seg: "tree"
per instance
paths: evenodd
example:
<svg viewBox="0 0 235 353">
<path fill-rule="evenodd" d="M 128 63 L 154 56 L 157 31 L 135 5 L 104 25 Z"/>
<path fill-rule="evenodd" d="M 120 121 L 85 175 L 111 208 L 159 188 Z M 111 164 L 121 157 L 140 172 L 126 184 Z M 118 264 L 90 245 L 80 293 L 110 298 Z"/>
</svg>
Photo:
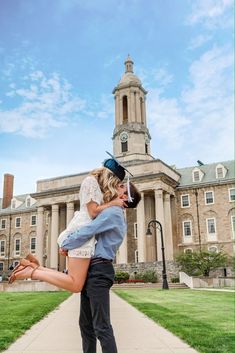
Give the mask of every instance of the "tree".
<svg viewBox="0 0 235 353">
<path fill-rule="evenodd" d="M 209 276 L 211 270 L 217 269 L 217 268 L 226 266 L 228 260 L 227 255 L 222 252 L 214 252 L 204 251 L 198 252 L 194 252 L 181 254 L 177 256 L 176 260 L 179 265 L 183 271 L 192 276 L 197 276 L 201 275 L 205 276 Z"/>
</svg>

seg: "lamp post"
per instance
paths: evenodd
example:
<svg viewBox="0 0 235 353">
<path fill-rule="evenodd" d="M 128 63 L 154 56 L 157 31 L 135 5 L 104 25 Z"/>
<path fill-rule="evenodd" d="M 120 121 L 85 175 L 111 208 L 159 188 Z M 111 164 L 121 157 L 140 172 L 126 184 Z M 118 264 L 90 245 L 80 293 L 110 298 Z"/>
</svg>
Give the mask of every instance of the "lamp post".
<svg viewBox="0 0 235 353">
<path fill-rule="evenodd" d="M 151 237 L 152 233 L 150 229 L 151 226 L 155 228 L 160 230 L 161 240 L 162 259 L 163 265 L 162 276 L 163 280 L 162 289 L 169 289 L 168 283 L 167 280 L 166 268 L 165 261 L 164 244 L 163 233 L 162 226 L 160 222 L 156 220 L 152 220 L 148 223 L 146 235 Z"/>
</svg>

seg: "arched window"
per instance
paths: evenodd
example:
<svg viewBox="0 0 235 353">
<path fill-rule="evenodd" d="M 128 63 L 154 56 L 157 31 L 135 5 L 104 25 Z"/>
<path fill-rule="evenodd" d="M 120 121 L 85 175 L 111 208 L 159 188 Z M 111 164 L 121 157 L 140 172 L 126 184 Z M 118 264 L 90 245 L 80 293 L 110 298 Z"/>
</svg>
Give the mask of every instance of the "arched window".
<svg viewBox="0 0 235 353">
<path fill-rule="evenodd" d="M 123 96 L 123 124 L 129 123 L 128 122 L 128 101 L 127 96 Z"/>
</svg>

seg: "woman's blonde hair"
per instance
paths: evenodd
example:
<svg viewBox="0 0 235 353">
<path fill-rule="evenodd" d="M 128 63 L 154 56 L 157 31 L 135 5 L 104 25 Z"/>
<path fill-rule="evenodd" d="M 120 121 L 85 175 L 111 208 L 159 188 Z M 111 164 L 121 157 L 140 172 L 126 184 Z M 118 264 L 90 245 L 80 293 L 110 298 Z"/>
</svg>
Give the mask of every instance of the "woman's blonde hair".
<svg viewBox="0 0 235 353">
<path fill-rule="evenodd" d="M 95 169 L 89 173 L 91 174 L 89 175 L 93 175 L 97 180 L 101 190 L 103 194 L 103 199 L 105 203 L 106 203 L 112 200 L 117 197 L 118 197 L 117 188 L 117 187 L 121 182 L 119 178 L 113 174 L 114 173 L 107 168 L 103 167 Z"/>
</svg>

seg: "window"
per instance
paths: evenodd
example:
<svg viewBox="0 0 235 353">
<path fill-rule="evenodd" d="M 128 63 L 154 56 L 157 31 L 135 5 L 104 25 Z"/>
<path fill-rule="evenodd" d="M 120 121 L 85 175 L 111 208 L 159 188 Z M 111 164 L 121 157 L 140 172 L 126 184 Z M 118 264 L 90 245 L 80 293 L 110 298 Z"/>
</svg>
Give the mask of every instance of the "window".
<svg viewBox="0 0 235 353">
<path fill-rule="evenodd" d="M 214 235 L 216 233 L 216 229 L 215 220 L 214 218 L 209 218 L 211 219 L 207 219 L 207 233 L 210 235 Z"/>
<path fill-rule="evenodd" d="M 128 101 L 127 96 L 123 96 L 123 124 L 129 123 L 128 122 Z"/>
<path fill-rule="evenodd" d="M 235 215 L 234 215 L 232 216 L 231 217 L 231 221 L 232 231 L 233 239 L 235 239 Z"/>
<path fill-rule="evenodd" d="M 36 237 L 32 237 L 30 241 L 30 250 L 32 254 L 33 252 L 33 255 L 36 251 Z"/>
<path fill-rule="evenodd" d="M 0 243 L 0 256 L 5 256 L 5 240 L 1 240 Z"/>
<path fill-rule="evenodd" d="M 194 251 L 190 248 L 186 248 L 185 250 L 184 248 L 184 253 L 192 253 Z"/>
<path fill-rule="evenodd" d="M 19 217 L 18 216 L 15 220 L 15 226 L 16 228 L 20 228 L 21 226 L 21 218 Z"/>
<path fill-rule="evenodd" d="M 190 205 L 190 199 L 188 194 L 186 195 L 181 195 L 181 207 L 189 207 Z"/>
<path fill-rule="evenodd" d="M 148 146 L 146 142 L 145 145 L 145 153 L 148 154 Z"/>
<path fill-rule="evenodd" d="M 35 226 L 36 224 L 36 215 L 32 215 L 31 218 L 31 226 Z"/>
<path fill-rule="evenodd" d="M 204 172 L 200 169 L 197 167 L 195 167 L 192 172 L 192 176 L 193 182 L 197 182 L 201 181 L 204 175 Z"/>
<path fill-rule="evenodd" d="M 216 178 L 223 178 L 224 176 L 224 171 L 222 167 L 217 167 L 216 170 Z"/>
<path fill-rule="evenodd" d="M 214 253 L 218 253 L 218 249 L 217 246 L 210 246 L 209 248 L 208 246 L 208 251 Z"/>
<path fill-rule="evenodd" d="M 213 204 L 214 202 L 214 195 L 213 191 L 207 191 L 209 192 L 205 192 L 205 204 Z"/>
<path fill-rule="evenodd" d="M 1 219 L 1 229 L 6 229 L 6 219 Z"/>
<path fill-rule="evenodd" d="M 199 171 L 194 171 L 193 176 L 193 180 L 194 182 L 199 181 L 200 181 L 200 176 Z"/>
<path fill-rule="evenodd" d="M 0 271 L 1 273 L 4 269 L 4 263 L 2 262 L 0 262 Z"/>
<path fill-rule="evenodd" d="M 229 188 L 229 201 L 231 202 L 235 201 L 235 188 L 231 188 L 230 190 Z"/>
<path fill-rule="evenodd" d="M 138 263 L 138 250 L 135 250 L 135 263 Z"/>
<path fill-rule="evenodd" d="M 26 200 L 26 207 L 30 207 L 31 205 L 31 200 L 29 196 Z"/>
<path fill-rule="evenodd" d="M 15 239 L 15 255 L 20 255 L 20 247 L 21 243 L 20 245 L 20 239 Z"/>
<path fill-rule="evenodd" d="M 184 237 L 191 237 L 192 235 L 191 225 L 191 221 L 183 221 L 183 233 Z"/>
<path fill-rule="evenodd" d="M 134 238 L 137 239 L 138 237 L 138 232 L 137 223 L 134 223 Z"/>
<path fill-rule="evenodd" d="M 128 142 L 127 141 L 125 142 L 121 142 L 121 152 L 127 152 L 128 150 Z"/>
<path fill-rule="evenodd" d="M 16 200 L 12 200 L 11 205 L 11 206 L 13 209 L 16 208 Z"/>
</svg>

